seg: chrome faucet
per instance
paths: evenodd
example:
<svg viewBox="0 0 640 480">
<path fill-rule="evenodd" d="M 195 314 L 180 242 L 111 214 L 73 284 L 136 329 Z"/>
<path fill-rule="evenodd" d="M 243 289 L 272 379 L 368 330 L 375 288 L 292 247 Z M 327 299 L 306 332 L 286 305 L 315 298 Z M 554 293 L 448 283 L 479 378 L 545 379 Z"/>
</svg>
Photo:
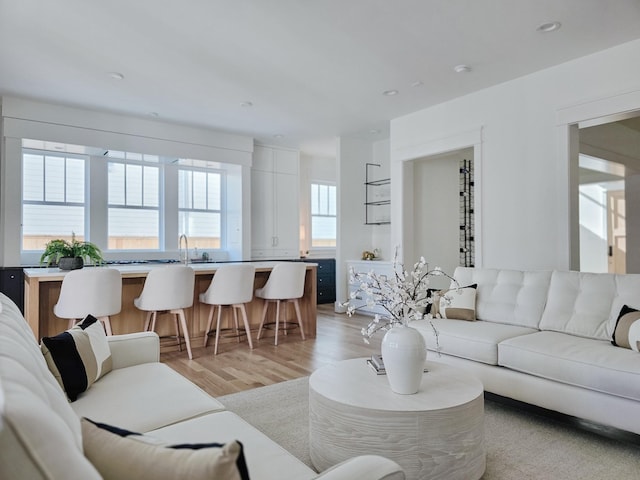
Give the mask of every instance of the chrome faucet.
<svg viewBox="0 0 640 480">
<path fill-rule="evenodd" d="M 186 266 L 188 264 L 189 256 L 188 240 L 186 235 L 185 234 L 181 234 L 179 238 L 179 256 L 181 262 L 182 260 Z M 182 249 L 182 242 L 184 238 L 185 249 L 184 258 L 183 260 Z"/>
</svg>

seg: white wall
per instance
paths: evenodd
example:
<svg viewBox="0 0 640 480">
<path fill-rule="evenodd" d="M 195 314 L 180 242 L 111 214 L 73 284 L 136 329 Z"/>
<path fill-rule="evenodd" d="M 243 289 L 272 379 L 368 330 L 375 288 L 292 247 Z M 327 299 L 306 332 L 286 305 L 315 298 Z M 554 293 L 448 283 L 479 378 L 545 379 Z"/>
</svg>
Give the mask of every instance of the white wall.
<svg viewBox="0 0 640 480">
<path fill-rule="evenodd" d="M 349 260 L 360 259 L 363 250 L 372 248 L 371 226 L 364 225 L 364 207 L 365 191 L 364 187 L 365 175 L 365 164 L 372 161 L 372 146 L 371 142 L 356 138 L 341 137 L 338 142 L 337 171 L 337 192 L 338 218 L 336 260 L 336 309 L 340 311 L 340 304 L 347 300 L 347 272 L 345 262 Z"/>
<path fill-rule="evenodd" d="M 637 110 L 640 104 L 640 42 L 635 41 L 493 87 L 393 120 L 391 126 L 392 185 L 406 187 L 400 177 L 403 166 L 394 167 L 394 162 L 405 160 L 409 152 L 415 153 L 415 158 L 420 156 L 421 146 L 440 142 L 445 152 L 448 139 L 468 131 L 480 129 L 482 133 L 481 145 L 482 165 L 476 176 L 481 178 L 481 188 L 476 187 L 476 195 L 481 202 L 482 230 L 476 231 L 477 243 L 482 249 L 482 263 L 476 262 L 480 266 L 502 268 L 543 269 L 568 269 L 570 264 L 570 229 L 569 166 L 567 157 L 569 148 L 568 124 L 620 111 Z M 404 212 L 393 210 L 392 221 L 401 225 L 402 242 L 406 241 Z M 403 191 L 392 188 L 392 200 L 402 205 Z"/>
<path fill-rule="evenodd" d="M 371 237 L 370 244 L 370 250 L 378 249 L 380 258 L 388 261 L 393 260 L 395 246 L 391 244 L 390 235 L 390 231 L 393 225 L 369 225 Z M 381 165 L 380 167 L 370 169 L 371 174 L 375 172 L 375 179 L 390 178 L 390 141 L 386 139 L 372 143 L 372 156 L 370 162 Z M 362 176 L 362 182 L 366 181 Z M 364 166 L 363 167 L 363 174 L 364 175 Z"/>
</svg>

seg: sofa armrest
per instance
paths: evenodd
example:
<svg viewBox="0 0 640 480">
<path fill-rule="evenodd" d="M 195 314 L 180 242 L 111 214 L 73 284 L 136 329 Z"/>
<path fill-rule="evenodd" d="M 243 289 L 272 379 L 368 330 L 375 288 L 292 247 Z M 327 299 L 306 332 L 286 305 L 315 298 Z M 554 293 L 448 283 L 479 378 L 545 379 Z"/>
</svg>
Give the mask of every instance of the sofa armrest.
<svg viewBox="0 0 640 480">
<path fill-rule="evenodd" d="M 319 480 L 351 480 L 355 479 L 366 480 L 405 480 L 405 474 L 401 467 L 395 462 L 387 458 L 375 455 L 362 455 L 342 462 L 324 471 L 316 477 Z"/>
<path fill-rule="evenodd" d="M 107 338 L 111 352 L 112 358 L 112 368 L 117 369 L 139 364 L 155 362 L 159 362 L 160 349 L 159 336 L 154 332 L 140 332 L 136 333 L 108 336 Z"/>
</svg>

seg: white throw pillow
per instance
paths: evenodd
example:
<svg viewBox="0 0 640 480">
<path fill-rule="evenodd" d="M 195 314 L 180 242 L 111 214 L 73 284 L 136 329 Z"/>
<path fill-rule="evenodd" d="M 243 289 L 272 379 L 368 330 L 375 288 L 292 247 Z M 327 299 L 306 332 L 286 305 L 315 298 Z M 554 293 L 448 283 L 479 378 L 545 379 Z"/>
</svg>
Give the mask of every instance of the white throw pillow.
<svg viewBox="0 0 640 480">
<path fill-rule="evenodd" d="M 451 289 L 444 292 L 441 291 L 439 295 L 439 305 L 438 312 L 442 318 L 455 319 L 470 321 L 476 321 L 476 309 L 475 311 L 477 284 L 464 287 Z"/>
<path fill-rule="evenodd" d="M 611 343 L 616 346 L 632 349 L 638 352 L 639 348 L 638 343 L 640 340 L 640 311 L 627 305 L 624 305 L 621 310 L 617 319 Z"/>
<path fill-rule="evenodd" d="M 120 480 L 126 478 L 141 480 L 207 479 L 248 480 L 249 477 L 241 443 L 236 440 L 228 443 L 165 445 L 153 437 L 132 432 L 108 425 L 93 422 L 83 417 L 81 421 L 84 453 L 105 480 Z"/>
</svg>

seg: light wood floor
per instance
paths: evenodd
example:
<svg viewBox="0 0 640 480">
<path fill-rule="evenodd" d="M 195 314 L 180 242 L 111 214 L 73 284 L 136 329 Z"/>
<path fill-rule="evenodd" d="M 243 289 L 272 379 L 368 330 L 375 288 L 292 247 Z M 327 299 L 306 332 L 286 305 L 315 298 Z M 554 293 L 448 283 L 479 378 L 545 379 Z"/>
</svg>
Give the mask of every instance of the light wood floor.
<svg viewBox="0 0 640 480">
<path fill-rule="evenodd" d="M 334 313 L 332 304 L 318 306 L 317 325 L 317 338 L 302 341 L 298 330 L 293 330 L 286 336 L 279 334 L 279 346 L 273 346 L 273 330 L 267 331 L 261 340 L 255 340 L 256 332 L 252 332 L 254 345 L 254 349 L 250 350 L 243 336 L 239 344 L 236 339 L 226 339 L 220 342 L 218 355 L 213 355 L 214 338 L 210 338 L 208 347 L 202 347 L 203 337 L 198 337 L 192 340 L 193 360 L 188 359 L 186 352 L 164 347 L 161 351 L 161 360 L 202 388 L 212 396 L 220 396 L 310 375 L 313 371 L 325 364 L 345 359 L 369 356 L 380 351 L 381 332 L 372 338 L 369 345 L 364 342 L 360 331 L 373 317 L 355 315 L 350 318 L 345 314 Z"/>
</svg>

